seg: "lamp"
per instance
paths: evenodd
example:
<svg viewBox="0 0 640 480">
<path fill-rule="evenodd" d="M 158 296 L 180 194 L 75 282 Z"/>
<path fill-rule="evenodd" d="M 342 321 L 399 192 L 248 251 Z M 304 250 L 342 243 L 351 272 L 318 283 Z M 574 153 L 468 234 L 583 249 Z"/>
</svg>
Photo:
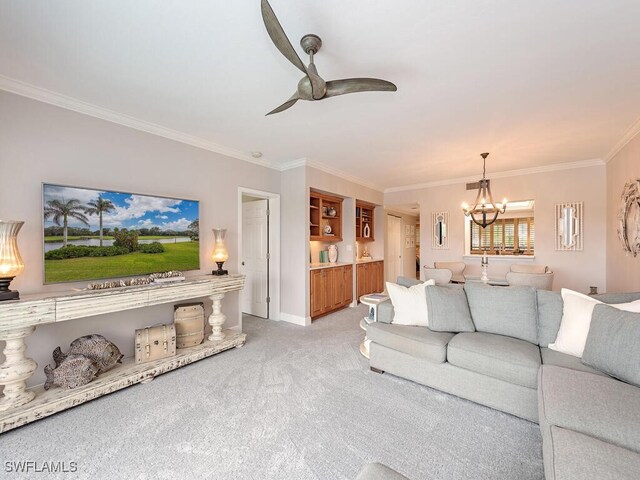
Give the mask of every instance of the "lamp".
<svg viewBox="0 0 640 480">
<path fill-rule="evenodd" d="M 489 153 L 482 153 L 481 156 L 483 159 L 483 177 L 478 184 L 478 193 L 473 208 L 463 202 L 462 208 L 465 215 L 471 218 L 472 221 L 481 227 L 485 228 L 495 222 L 499 214 L 504 214 L 507 206 L 507 199 L 503 199 L 502 203 L 496 206 L 493 200 L 490 185 L 490 180 L 486 180 L 486 159 Z M 481 219 L 475 218 L 480 215 Z"/>
<path fill-rule="evenodd" d="M 212 271 L 212 275 L 222 276 L 228 274 L 227 270 L 222 269 L 223 263 L 228 260 L 228 252 L 225 245 L 225 241 L 226 229 L 215 228 L 213 231 L 215 239 L 215 244 L 212 256 L 213 261 L 217 263 L 218 269 Z"/>
<path fill-rule="evenodd" d="M 12 280 L 24 270 L 24 264 L 19 252 L 17 244 L 17 236 L 24 222 L 20 221 L 4 221 L 0 220 L 0 301 L 19 299 L 19 292 L 15 291 L 9 290 L 9 286 Z"/>
</svg>

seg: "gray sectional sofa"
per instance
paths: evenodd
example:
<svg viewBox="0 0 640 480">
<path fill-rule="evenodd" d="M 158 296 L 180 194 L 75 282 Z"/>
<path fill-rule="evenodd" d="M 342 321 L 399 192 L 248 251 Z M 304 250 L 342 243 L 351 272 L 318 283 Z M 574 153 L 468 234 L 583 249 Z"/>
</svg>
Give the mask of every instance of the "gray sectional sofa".
<svg viewBox="0 0 640 480">
<path fill-rule="evenodd" d="M 562 317 L 563 303 L 560 293 L 516 287 L 467 286 L 466 295 L 476 331 L 449 332 L 432 330 L 426 327 L 391 324 L 394 314 L 391 302 L 384 302 L 378 306 L 378 322 L 368 326 L 367 335 L 370 340 L 370 365 L 372 370 L 390 373 L 441 390 L 540 424 L 543 437 L 543 455 L 546 480 L 585 479 L 640 479 L 640 389 L 610 377 L 582 363 L 579 358 L 550 350 L 547 345 L 555 341 Z M 640 293 L 602 295 L 595 297 L 606 303 L 622 303 L 640 299 Z M 398 279 L 398 283 L 408 286 L 418 283 L 411 279 Z M 521 297 L 510 301 L 512 295 Z M 445 288 L 463 288 L 453 285 Z"/>
</svg>

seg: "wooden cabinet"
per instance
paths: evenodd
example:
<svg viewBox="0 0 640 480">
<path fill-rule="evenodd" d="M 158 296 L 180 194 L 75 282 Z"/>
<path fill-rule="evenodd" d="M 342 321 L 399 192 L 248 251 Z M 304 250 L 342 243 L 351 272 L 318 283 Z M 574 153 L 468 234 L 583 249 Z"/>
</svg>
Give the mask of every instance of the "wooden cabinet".
<svg viewBox="0 0 640 480">
<path fill-rule="evenodd" d="M 351 265 L 332 267 L 311 270 L 310 274 L 311 290 L 310 303 L 311 305 L 310 310 L 311 318 L 314 319 L 345 307 L 349 305 L 353 299 L 353 269 Z"/>
<path fill-rule="evenodd" d="M 363 295 L 374 293 L 379 293 L 384 291 L 384 261 L 373 261 L 371 262 L 361 263 L 357 265 L 356 270 L 357 295 L 358 299 Z"/>
<path fill-rule="evenodd" d="M 342 207 L 343 199 L 318 192 L 311 191 L 309 207 L 310 209 L 310 240 L 314 241 L 337 242 L 342 241 Z M 330 226 L 330 233 L 325 231 L 326 226 Z"/>
<path fill-rule="evenodd" d="M 358 200 L 356 202 L 356 222 L 355 227 L 356 241 L 364 242 L 369 241 L 374 241 L 374 217 L 375 205 Z"/>
</svg>

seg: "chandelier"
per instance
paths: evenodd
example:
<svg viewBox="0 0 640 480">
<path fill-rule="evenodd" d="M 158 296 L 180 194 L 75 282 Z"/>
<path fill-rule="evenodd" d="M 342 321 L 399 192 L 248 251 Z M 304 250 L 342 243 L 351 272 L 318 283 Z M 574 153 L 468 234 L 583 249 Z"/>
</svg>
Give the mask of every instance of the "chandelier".
<svg viewBox="0 0 640 480">
<path fill-rule="evenodd" d="M 495 222 L 499 214 L 504 214 L 507 206 L 507 198 L 503 199 L 501 204 L 496 205 L 493 200 L 490 185 L 490 180 L 486 179 L 486 159 L 489 153 L 482 153 L 481 156 L 483 159 L 483 175 L 482 179 L 478 184 L 478 193 L 474 204 L 471 208 L 466 202 L 461 205 L 465 216 L 470 217 L 472 221 L 484 229 Z"/>
</svg>

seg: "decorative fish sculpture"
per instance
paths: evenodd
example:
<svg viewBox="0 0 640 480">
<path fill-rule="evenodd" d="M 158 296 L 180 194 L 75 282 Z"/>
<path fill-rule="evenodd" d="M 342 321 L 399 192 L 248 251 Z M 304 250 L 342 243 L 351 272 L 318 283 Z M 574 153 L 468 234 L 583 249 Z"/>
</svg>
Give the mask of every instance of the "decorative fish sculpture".
<svg viewBox="0 0 640 480">
<path fill-rule="evenodd" d="M 64 354 L 59 346 L 53 352 L 54 361 L 57 367 L 70 355 L 75 354 L 83 355 L 96 364 L 98 368 L 98 373 L 102 373 L 110 369 L 118 363 L 121 363 L 123 356 L 117 346 L 101 335 L 94 334 L 76 338 L 70 345 L 70 350 Z"/>
<path fill-rule="evenodd" d="M 46 381 L 43 389 L 48 390 L 53 386 L 57 386 L 70 389 L 85 385 L 94 379 L 98 372 L 98 367 L 89 359 L 83 355 L 75 354 L 71 354 L 66 357 L 55 369 L 48 365 L 44 367 L 44 371 L 46 375 Z"/>
</svg>

